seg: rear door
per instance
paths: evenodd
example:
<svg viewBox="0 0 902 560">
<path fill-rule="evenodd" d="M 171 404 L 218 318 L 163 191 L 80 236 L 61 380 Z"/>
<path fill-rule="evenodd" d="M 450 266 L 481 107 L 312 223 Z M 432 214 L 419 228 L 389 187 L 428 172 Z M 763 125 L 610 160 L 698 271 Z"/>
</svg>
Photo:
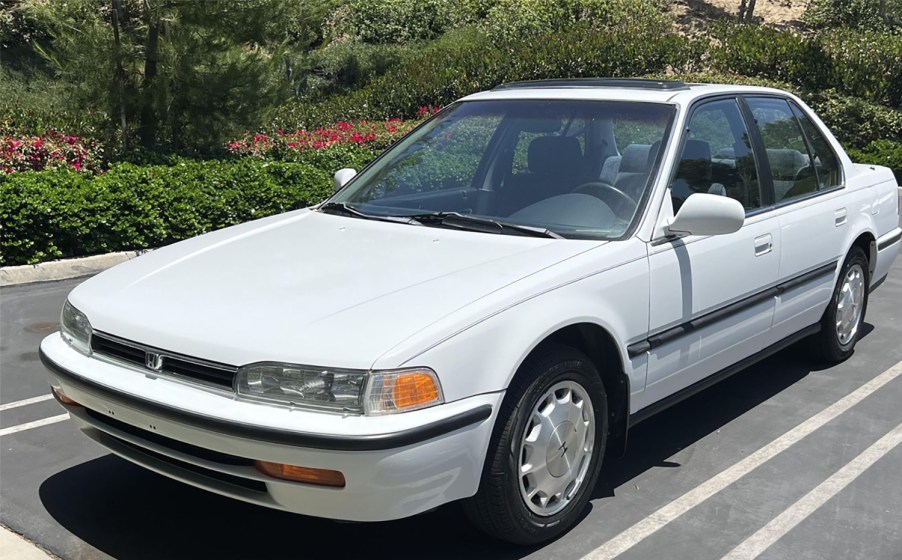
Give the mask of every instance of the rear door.
<svg viewBox="0 0 902 560">
<path fill-rule="evenodd" d="M 835 280 L 834 273 L 842 257 L 850 214 L 854 209 L 848 207 L 843 185 L 843 174 L 838 158 L 818 128 L 796 104 L 787 98 L 775 96 L 747 96 L 746 101 L 755 121 L 756 130 L 766 150 L 765 164 L 773 181 L 775 200 L 774 214 L 778 217 L 782 244 L 778 278 L 783 289 L 777 299 L 773 330 L 778 337 L 783 338 L 818 322 L 831 297 Z"/>
</svg>

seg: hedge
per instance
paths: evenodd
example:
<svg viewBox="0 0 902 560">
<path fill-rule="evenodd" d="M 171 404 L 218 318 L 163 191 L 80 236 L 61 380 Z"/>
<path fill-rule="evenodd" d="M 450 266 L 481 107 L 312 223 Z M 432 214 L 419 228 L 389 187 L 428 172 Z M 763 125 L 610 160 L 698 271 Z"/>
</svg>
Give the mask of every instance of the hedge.
<svg viewBox="0 0 902 560">
<path fill-rule="evenodd" d="M 161 246 L 220 228 L 317 203 L 331 192 L 331 172 L 305 163 L 273 162 L 247 158 L 235 161 L 185 161 L 173 166 L 138 166 L 128 163 L 116 164 L 103 174 L 94 176 L 65 170 L 0 174 L 0 265 L 32 264 L 42 261 L 117 251 Z"/>
<path fill-rule="evenodd" d="M 897 108 L 902 107 L 902 34 L 890 32 L 838 30 L 805 36 L 764 26 L 736 25 L 721 25 L 711 34 L 712 44 L 708 50 L 710 67 L 716 72 L 728 72 L 787 82 L 811 91 L 835 89 L 838 93 Z"/>
<path fill-rule="evenodd" d="M 847 151 L 852 160 L 859 163 L 866 163 L 880 165 L 888 167 L 892 169 L 899 184 L 902 184 L 902 141 L 882 140 L 877 140 L 861 149 L 854 148 Z"/>
<path fill-rule="evenodd" d="M 656 23 L 624 22 L 623 26 L 601 31 L 588 24 L 578 24 L 565 31 L 528 36 L 500 45 L 476 28 L 456 29 L 422 48 L 418 55 L 373 80 L 366 86 L 344 95 L 331 96 L 315 103 L 296 103 L 281 108 L 271 127 L 289 129 L 324 127 L 341 120 L 405 118 L 414 116 L 421 107 L 429 105 L 444 105 L 473 92 L 492 88 L 502 82 L 544 78 L 612 76 L 635 76 L 683 66 L 700 55 L 693 41 L 675 34 L 662 34 Z"/>
</svg>

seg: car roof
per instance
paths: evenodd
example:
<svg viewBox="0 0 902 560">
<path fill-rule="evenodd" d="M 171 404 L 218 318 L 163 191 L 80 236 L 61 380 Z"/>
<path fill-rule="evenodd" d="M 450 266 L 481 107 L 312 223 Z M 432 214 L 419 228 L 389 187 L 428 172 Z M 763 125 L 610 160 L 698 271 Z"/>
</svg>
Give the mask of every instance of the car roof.
<svg viewBox="0 0 902 560">
<path fill-rule="evenodd" d="M 545 99 L 626 101 L 671 103 L 681 105 L 687 105 L 698 98 L 717 94 L 742 93 L 762 93 L 787 95 L 787 92 L 772 88 L 738 85 L 686 83 L 675 81 L 641 80 L 603 79 L 547 80 L 503 84 L 492 90 L 480 92 L 464 97 L 461 101 L 474 101 L 512 99 Z"/>
</svg>

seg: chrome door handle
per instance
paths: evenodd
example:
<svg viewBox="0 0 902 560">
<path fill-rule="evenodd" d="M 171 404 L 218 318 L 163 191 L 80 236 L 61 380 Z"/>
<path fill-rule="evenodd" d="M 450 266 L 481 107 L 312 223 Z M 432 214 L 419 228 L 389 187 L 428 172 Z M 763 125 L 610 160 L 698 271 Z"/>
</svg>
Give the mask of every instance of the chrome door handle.
<svg viewBox="0 0 902 560">
<path fill-rule="evenodd" d="M 771 234 L 765 234 L 758 237 L 754 239 L 755 249 L 755 256 L 761 256 L 771 252 L 773 248 L 773 242 Z"/>
<path fill-rule="evenodd" d="M 847 213 L 846 208 L 840 208 L 834 212 L 835 226 L 840 226 L 846 223 L 847 219 Z"/>
</svg>

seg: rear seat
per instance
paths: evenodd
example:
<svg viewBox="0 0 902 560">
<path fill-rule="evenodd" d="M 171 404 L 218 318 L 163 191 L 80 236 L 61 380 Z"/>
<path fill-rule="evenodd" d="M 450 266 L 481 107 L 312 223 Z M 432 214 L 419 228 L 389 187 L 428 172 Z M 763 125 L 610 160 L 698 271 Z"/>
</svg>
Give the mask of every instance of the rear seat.
<svg viewBox="0 0 902 560">
<path fill-rule="evenodd" d="M 782 200 L 786 195 L 796 184 L 801 178 L 800 173 L 803 169 L 810 168 L 810 164 L 809 157 L 794 149 L 767 149 L 768 159 L 773 177 L 773 181 L 776 201 Z"/>
</svg>

